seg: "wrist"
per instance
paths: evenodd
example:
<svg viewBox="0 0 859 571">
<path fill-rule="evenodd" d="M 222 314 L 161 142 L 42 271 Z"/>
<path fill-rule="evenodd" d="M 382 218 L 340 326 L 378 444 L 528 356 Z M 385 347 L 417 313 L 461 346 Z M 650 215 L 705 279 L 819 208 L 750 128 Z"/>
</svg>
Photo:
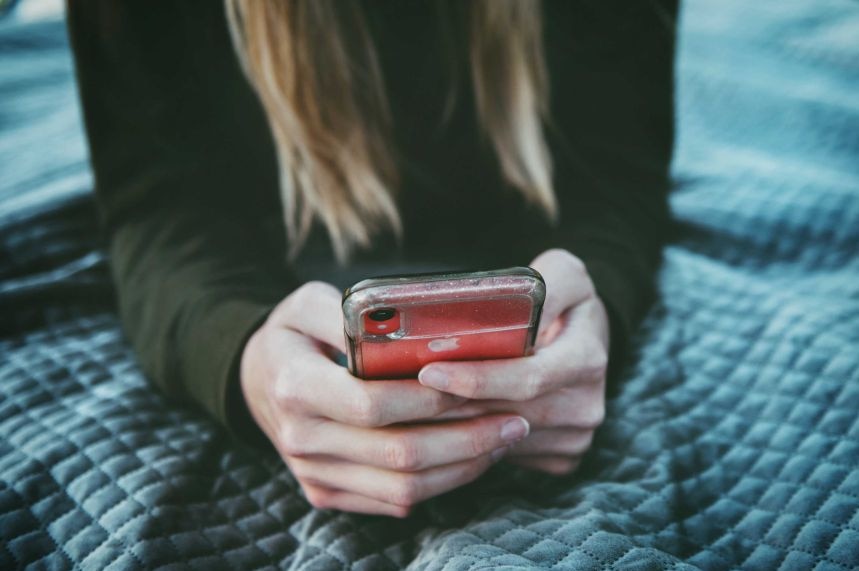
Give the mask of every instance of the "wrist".
<svg viewBox="0 0 859 571">
<path fill-rule="evenodd" d="M 225 417 L 224 421 L 228 430 L 232 435 L 245 443 L 258 448 L 265 448 L 269 447 L 268 441 L 261 429 L 257 418 L 254 412 L 253 380 L 262 374 L 263 369 L 262 350 L 268 314 L 267 311 L 256 323 L 247 336 L 242 346 L 232 373 L 229 378 L 226 390 Z"/>
</svg>

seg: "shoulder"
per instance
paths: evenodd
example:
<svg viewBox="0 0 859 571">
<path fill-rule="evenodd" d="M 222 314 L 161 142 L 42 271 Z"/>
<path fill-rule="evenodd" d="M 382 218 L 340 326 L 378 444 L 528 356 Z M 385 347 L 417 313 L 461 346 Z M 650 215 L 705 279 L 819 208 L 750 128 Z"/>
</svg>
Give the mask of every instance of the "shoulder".
<svg viewBox="0 0 859 571">
<path fill-rule="evenodd" d="M 579 52 L 609 52 L 621 50 L 631 50 L 645 46 L 663 45 L 667 47 L 673 46 L 678 14 L 678 0 L 543 0 L 545 34 L 548 46 L 557 45 Z"/>
<path fill-rule="evenodd" d="M 223 50 L 231 45 L 223 2 L 195 0 L 172 0 L 155 2 L 98 0 L 68 2 L 67 11 L 70 36 L 77 49 L 86 48 L 87 55 L 98 56 L 105 62 L 117 62 L 127 69 L 152 67 L 161 70 L 168 70 L 190 60 L 216 59 Z"/>
</svg>

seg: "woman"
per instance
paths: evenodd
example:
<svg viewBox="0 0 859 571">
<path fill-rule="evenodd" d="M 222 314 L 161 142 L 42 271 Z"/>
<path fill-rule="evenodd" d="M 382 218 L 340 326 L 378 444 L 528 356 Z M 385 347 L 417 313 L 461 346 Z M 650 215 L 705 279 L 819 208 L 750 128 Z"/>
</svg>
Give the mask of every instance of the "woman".
<svg viewBox="0 0 859 571">
<path fill-rule="evenodd" d="M 315 507 L 404 516 L 414 504 L 473 480 L 499 459 L 559 475 L 574 470 L 602 419 L 607 354 L 616 359 L 645 305 L 667 223 L 666 192 L 672 137 L 673 2 L 492 0 L 421 2 L 319 0 L 131 3 L 93 0 L 69 3 L 70 27 L 101 212 L 108 237 L 123 322 L 147 374 L 169 394 L 193 400 L 245 439 L 263 435 L 277 449 Z M 519 360 L 428 364 L 414 380 L 367 382 L 352 378 L 331 356 L 344 346 L 338 287 L 369 275 L 415 269 L 490 268 L 530 263 L 546 278 L 548 292 L 536 355 Z"/>
</svg>

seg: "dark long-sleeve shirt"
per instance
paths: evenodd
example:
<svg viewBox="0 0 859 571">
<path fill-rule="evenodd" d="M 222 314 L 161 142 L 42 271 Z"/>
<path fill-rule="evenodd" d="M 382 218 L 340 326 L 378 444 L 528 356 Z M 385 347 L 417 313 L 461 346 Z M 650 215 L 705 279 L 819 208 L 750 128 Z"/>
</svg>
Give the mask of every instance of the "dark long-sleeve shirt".
<svg viewBox="0 0 859 571">
<path fill-rule="evenodd" d="M 479 129 L 465 61 L 451 72 L 443 38 L 439 3 L 364 0 L 368 24 L 379 54 L 391 106 L 401 183 L 397 200 L 406 231 L 401 241 L 382 233 L 369 251 L 359 252 L 349 268 L 337 268 L 325 231 L 317 224 L 297 261 L 286 263 L 286 244 L 274 146 L 264 113 L 232 50 L 222 2 L 207 0 L 134 1 L 78 0 L 68 3 L 69 24 L 101 215 L 108 238 L 122 321 L 147 374 L 169 394 L 193 400 L 227 424 L 242 415 L 237 370 L 245 341 L 274 305 L 305 280 L 322 277 L 345 287 L 350 280 L 403 268 L 487 268 L 526 263 L 548 247 L 566 248 L 583 259 L 610 314 L 613 351 L 622 347 L 646 306 L 668 222 L 666 199 L 673 134 L 673 61 L 676 0 L 544 0 L 544 41 L 551 86 L 551 122 L 547 134 L 555 167 L 554 182 L 560 205 L 560 222 L 554 227 L 501 178 L 496 157 Z M 441 121 L 452 80 L 457 83 L 456 103 L 449 121 Z"/>
</svg>

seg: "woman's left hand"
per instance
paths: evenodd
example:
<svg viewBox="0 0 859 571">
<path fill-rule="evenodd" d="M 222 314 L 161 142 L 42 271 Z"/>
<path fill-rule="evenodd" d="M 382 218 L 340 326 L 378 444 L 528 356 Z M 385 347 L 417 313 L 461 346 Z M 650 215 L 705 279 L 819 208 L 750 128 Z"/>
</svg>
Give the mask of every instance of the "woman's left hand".
<svg viewBox="0 0 859 571">
<path fill-rule="evenodd" d="M 565 250 L 553 249 L 542 253 L 530 265 L 541 273 L 546 283 L 547 291 L 535 353 L 531 356 L 506 360 L 430 363 L 420 371 L 419 381 L 426 386 L 472 399 L 459 407 L 434 418 L 439 420 L 471 417 L 498 412 L 513 412 L 529 420 L 531 431 L 527 438 L 512 446 L 505 457 L 507 461 L 553 474 L 566 474 L 575 470 L 604 417 L 604 397 L 608 350 L 609 328 L 607 313 L 582 262 Z"/>
</svg>

